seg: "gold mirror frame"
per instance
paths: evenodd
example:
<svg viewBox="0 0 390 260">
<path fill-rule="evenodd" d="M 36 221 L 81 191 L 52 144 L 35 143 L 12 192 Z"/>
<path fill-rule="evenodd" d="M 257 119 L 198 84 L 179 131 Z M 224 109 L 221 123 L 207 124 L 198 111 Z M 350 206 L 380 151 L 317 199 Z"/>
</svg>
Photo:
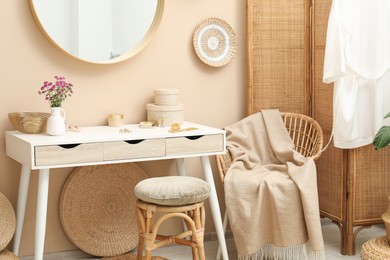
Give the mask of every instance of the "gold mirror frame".
<svg viewBox="0 0 390 260">
<path fill-rule="evenodd" d="M 157 6 L 154 18 L 148 30 L 144 36 L 138 43 L 136 46 L 125 53 L 117 57 L 110 60 L 100 61 L 94 61 L 83 59 L 69 52 L 62 47 L 47 33 L 38 16 L 34 6 L 33 0 L 29 0 L 29 4 L 35 21 L 40 30 L 49 41 L 53 45 L 62 52 L 68 56 L 80 61 L 95 64 L 112 64 L 121 62 L 129 59 L 137 54 L 144 49 L 149 42 L 156 31 L 161 21 L 164 7 L 164 0 L 158 0 Z"/>
</svg>

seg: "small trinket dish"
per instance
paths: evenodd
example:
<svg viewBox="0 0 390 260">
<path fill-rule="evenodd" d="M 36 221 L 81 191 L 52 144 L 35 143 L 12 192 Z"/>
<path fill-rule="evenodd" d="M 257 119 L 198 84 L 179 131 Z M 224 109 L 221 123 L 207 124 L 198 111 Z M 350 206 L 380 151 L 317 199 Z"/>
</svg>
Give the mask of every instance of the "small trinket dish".
<svg viewBox="0 0 390 260">
<path fill-rule="evenodd" d="M 144 128 L 151 128 L 153 127 L 155 123 L 150 121 L 143 121 L 139 123 L 139 127 Z"/>
</svg>

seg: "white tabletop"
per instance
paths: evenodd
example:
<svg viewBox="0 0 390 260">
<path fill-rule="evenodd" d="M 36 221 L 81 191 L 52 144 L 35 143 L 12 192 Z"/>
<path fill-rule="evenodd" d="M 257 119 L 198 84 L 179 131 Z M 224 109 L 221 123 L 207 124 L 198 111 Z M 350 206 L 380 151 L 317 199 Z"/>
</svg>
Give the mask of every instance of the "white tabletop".
<svg viewBox="0 0 390 260">
<path fill-rule="evenodd" d="M 133 140 L 137 140 L 157 138 L 164 138 L 188 136 L 194 136 L 216 134 L 223 134 L 224 130 L 188 122 L 184 122 L 181 126 L 181 129 L 196 127 L 196 130 L 186 131 L 175 133 L 170 133 L 169 131 L 170 127 L 159 127 L 145 128 L 141 127 L 137 124 L 129 124 L 118 127 L 103 126 L 79 127 L 79 132 L 69 131 L 60 136 L 52 136 L 45 134 L 25 134 L 18 131 L 7 131 L 6 134 L 11 134 L 15 137 L 25 141 L 34 146 L 38 145 L 65 144 L 83 143 L 109 141 Z M 121 132 L 120 129 L 128 129 L 130 132 Z"/>
</svg>

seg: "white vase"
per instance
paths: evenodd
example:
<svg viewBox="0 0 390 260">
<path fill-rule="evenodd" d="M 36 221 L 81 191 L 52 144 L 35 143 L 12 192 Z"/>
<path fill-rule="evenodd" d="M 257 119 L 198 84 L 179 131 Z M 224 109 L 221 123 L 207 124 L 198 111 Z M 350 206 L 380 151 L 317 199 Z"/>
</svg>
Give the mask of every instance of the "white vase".
<svg viewBox="0 0 390 260">
<path fill-rule="evenodd" d="M 55 136 L 65 134 L 66 130 L 65 117 L 65 112 L 62 108 L 58 107 L 51 107 L 51 114 L 48 119 L 47 124 L 47 134 Z"/>
</svg>

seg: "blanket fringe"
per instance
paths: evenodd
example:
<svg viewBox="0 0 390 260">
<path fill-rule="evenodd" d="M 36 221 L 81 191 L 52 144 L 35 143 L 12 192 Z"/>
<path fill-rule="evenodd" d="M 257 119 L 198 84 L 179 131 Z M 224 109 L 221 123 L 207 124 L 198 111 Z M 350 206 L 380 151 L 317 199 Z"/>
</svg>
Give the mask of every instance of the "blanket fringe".
<svg viewBox="0 0 390 260">
<path fill-rule="evenodd" d="M 280 247 L 273 245 L 266 245 L 259 249 L 259 250 L 248 255 L 239 255 L 237 260 L 299 260 L 325 260 L 325 253 L 323 250 L 319 251 L 312 251 L 310 245 L 306 243 L 302 245 L 293 246 L 289 247 Z"/>
</svg>

